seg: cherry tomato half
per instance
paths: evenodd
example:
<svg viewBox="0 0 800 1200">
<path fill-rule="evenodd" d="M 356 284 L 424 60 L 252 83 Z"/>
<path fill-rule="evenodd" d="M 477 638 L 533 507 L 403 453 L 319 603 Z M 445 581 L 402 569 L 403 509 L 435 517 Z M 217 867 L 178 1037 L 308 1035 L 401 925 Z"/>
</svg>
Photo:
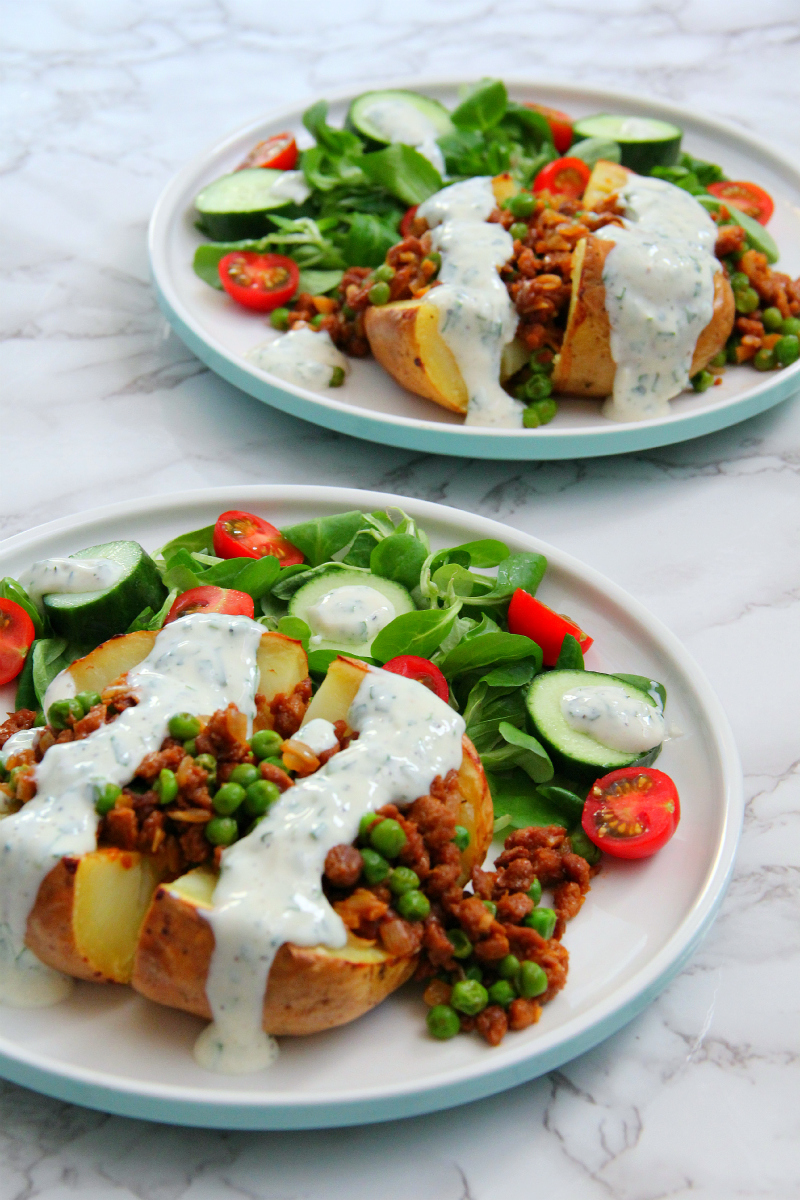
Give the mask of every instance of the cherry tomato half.
<svg viewBox="0 0 800 1200">
<path fill-rule="evenodd" d="M 271 311 L 289 301 L 296 291 L 299 283 L 299 271 L 295 262 L 286 256 L 271 254 L 261 254 L 250 251 L 235 251 L 223 256 L 218 265 L 219 275 L 223 287 L 230 297 L 238 303 L 250 309 L 263 312 Z"/>
<path fill-rule="evenodd" d="M 419 206 L 415 205 L 408 208 L 400 221 L 399 230 L 401 237 L 406 238 L 411 234 L 411 228 Z"/>
<path fill-rule="evenodd" d="M 768 193 L 752 182 L 740 181 L 723 181 L 711 183 L 707 191 L 719 199 L 726 201 L 728 205 L 740 210 L 763 225 L 767 224 L 774 212 L 774 202 Z"/>
<path fill-rule="evenodd" d="M 28 651 L 35 637 L 34 625 L 28 613 L 19 605 L 11 600 L 0 598 L 0 685 L 10 682 L 21 672 Z"/>
<path fill-rule="evenodd" d="M 562 157 L 548 164 L 539 172 L 534 181 L 532 191 L 537 194 L 546 191 L 556 195 L 578 199 L 583 195 L 591 174 L 589 166 L 580 159 L 573 157 Z"/>
<path fill-rule="evenodd" d="M 225 589 L 211 585 L 206 585 L 188 590 L 177 597 L 164 621 L 166 625 L 180 618 L 194 613 L 205 612 L 254 617 L 254 601 L 250 595 L 233 589 Z"/>
<path fill-rule="evenodd" d="M 252 168 L 266 168 L 278 170 L 291 170 L 297 165 L 298 151 L 294 135 L 288 132 L 284 132 L 273 136 L 257 144 L 235 170 L 240 170 Z"/>
<path fill-rule="evenodd" d="M 572 121 L 570 117 L 561 111 L 546 106 L 533 103 L 525 103 L 526 107 L 542 114 L 546 119 L 550 128 L 556 150 L 562 155 L 568 150 L 572 142 Z"/>
<path fill-rule="evenodd" d="M 267 556 L 277 557 L 282 566 L 296 565 L 305 561 L 302 552 L 285 539 L 277 528 L 265 520 L 251 513 L 238 510 L 230 510 L 220 514 L 214 527 L 213 546 L 215 555 L 222 558 L 247 557 L 257 559 Z"/>
<path fill-rule="evenodd" d="M 402 655 L 394 658 L 385 663 L 383 669 L 420 682 L 446 703 L 449 699 L 449 687 L 442 673 L 436 665 L 423 657 L 412 655 Z"/>
<path fill-rule="evenodd" d="M 544 666 L 552 667 L 556 665 L 565 636 L 569 634 L 575 637 L 584 654 L 593 643 L 593 639 L 571 620 L 553 610 L 522 589 L 517 589 L 512 598 L 508 612 L 508 632 L 526 635 L 539 645 L 543 653 Z"/>
<path fill-rule="evenodd" d="M 668 842 L 675 832 L 680 819 L 680 806 L 678 793 L 674 783 L 668 775 L 651 767 L 628 767 L 608 774 L 595 782 L 585 802 L 582 818 L 583 829 L 592 842 L 602 850 L 618 858 L 637 859 L 651 856 Z"/>
</svg>

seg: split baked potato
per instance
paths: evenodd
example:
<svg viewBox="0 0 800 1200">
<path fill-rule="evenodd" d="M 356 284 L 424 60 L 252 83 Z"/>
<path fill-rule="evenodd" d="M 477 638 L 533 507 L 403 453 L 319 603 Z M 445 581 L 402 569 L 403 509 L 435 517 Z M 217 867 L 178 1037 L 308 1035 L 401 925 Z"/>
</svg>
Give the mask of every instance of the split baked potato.
<svg viewBox="0 0 800 1200">
<path fill-rule="evenodd" d="M 343 949 L 282 945 L 270 972 L 264 1004 L 263 1027 L 267 1033 L 279 1035 L 304 1035 L 338 1026 L 362 1016 L 413 975 L 418 955 L 392 955 L 378 944 L 350 934 Z M 152 1000 L 210 1019 L 212 1014 L 205 993 L 205 982 L 214 946 L 213 929 L 202 913 L 211 907 L 216 876 L 201 868 L 157 889 L 144 923 L 137 948 L 132 983 L 135 989 Z M 493 836 L 493 807 L 481 761 L 470 740 L 463 737 L 463 759 L 459 772 L 459 804 L 457 823 L 469 829 L 470 843 L 462 853 L 461 883 L 466 882 L 475 863 L 483 861 Z M 304 723 L 321 716 L 330 721 L 344 720 L 367 671 L 366 664 L 340 657 L 334 661 L 307 712 Z M 302 726 L 294 738 L 302 742 Z"/>
<path fill-rule="evenodd" d="M 112 847 L 102 847 L 79 858 L 65 857 L 44 878 L 27 922 L 26 943 L 42 962 L 75 978 L 104 982 L 129 983 L 140 930 L 156 887 L 166 877 L 163 861 L 158 857 Z M 157 633 L 141 631 L 112 638 L 67 668 L 77 691 L 102 692 L 116 682 L 124 683 L 124 675 L 150 654 Z M 268 702 L 281 693 L 289 693 L 308 676 L 307 658 L 300 643 L 275 632 L 264 632 L 259 649 L 260 691 Z M 266 729 L 272 721 L 268 706 L 259 710 L 254 726 Z"/>
<path fill-rule="evenodd" d="M 365 331 L 374 357 L 397 382 L 412 392 L 464 416 L 468 410 L 469 394 L 454 356 L 439 333 L 439 309 L 423 296 L 367 308 L 364 315 Z M 573 255 L 570 308 L 560 354 L 556 356 L 552 380 L 555 393 L 591 397 L 605 397 L 612 394 L 616 367 L 611 354 L 609 321 L 605 306 L 605 290 L 602 279 L 604 261 L 614 243 L 590 235 L 578 242 Z M 689 374 L 698 373 L 724 347 L 733 327 L 736 306 L 731 288 L 721 266 L 714 279 L 714 305 L 712 318 L 697 340 Z M 631 173 L 617 164 L 600 161 L 595 166 L 583 197 L 588 210 L 620 190 Z M 501 383 L 525 364 L 527 351 L 514 341 L 504 351 Z M 500 177 L 494 182 L 498 202 L 509 194 L 507 181 L 498 193 Z"/>
</svg>

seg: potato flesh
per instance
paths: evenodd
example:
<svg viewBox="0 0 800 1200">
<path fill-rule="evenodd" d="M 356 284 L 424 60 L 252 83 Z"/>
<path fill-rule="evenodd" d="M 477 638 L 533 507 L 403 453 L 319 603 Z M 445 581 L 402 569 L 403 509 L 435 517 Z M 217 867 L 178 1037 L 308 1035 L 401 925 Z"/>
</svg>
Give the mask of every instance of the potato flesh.
<svg viewBox="0 0 800 1200">
<path fill-rule="evenodd" d="M 439 333 L 439 309 L 433 305 L 417 298 L 369 308 L 364 313 L 365 330 L 373 355 L 380 364 L 399 384 L 415 394 L 431 400 L 448 410 L 465 414 L 468 408 L 469 394 L 455 358 Z"/>
</svg>

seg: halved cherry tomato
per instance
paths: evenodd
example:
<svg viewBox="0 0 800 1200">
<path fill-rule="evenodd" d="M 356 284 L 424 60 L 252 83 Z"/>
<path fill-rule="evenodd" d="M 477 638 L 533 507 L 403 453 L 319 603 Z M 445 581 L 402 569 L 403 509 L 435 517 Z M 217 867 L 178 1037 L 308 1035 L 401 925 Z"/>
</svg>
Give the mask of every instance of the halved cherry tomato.
<svg viewBox="0 0 800 1200">
<path fill-rule="evenodd" d="M 225 589 L 211 585 L 205 585 L 187 591 L 178 596 L 169 611 L 164 623 L 168 624 L 184 616 L 199 612 L 220 613 L 228 615 L 242 615 L 254 618 L 254 601 L 250 595 L 233 589 Z"/>
<path fill-rule="evenodd" d="M 716 197 L 725 201 L 731 206 L 740 210 L 763 225 L 767 224 L 774 212 L 774 202 L 768 193 L 756 184 L 744 181 L 721 181 L 708 184 L 707 191 Z"/>
<path fill-rule="evenodd" d="M 403 238 L 408 237 L 411 233 L 411 227 L 417 212 L 419 205 L 414 205 L 407 209 L 400 222 L 399 229 L 400 233 Z"/>
<path fill-rule="evenodd" d="M 584 654 L 593 643 L 593 639 L 571 620 L 553 610 L 522 589 L 517 589 L 512 598 L 508 612 L 508 628 L 511 633 L 525 635 L 537 643 L 542 649 L 544 666 L 555 667 L 566 633 L 575 637 Z"/>
<path fill-rule="evenodd" d="M 252 168 L 266 168 L 278 170 L 290 170 L 295 167 L 298 157 L 298 150 L 294 135 L 288 132 L 284 132 L 273 136 L 257 144 L 235 170 L 240 170 Z"/>
<path fill-rule="evenodd" d="M 277 557 L 282 566 L 296 565 L 305 561 L 302 552 L 285 539 L 276 527 L 256 515 L 241 510 L 229 510 L 219 516 L 214 528 L 213 545 L 215 555 L 222 558 L 238 558 L 245 557 L 257 559 L 267 556 Z"/>
<path fill-rule="evenodd" d="M 542 114 L 549 124 L 556 150 L 563 155 L 569 148 L 572 142 L 572 119 L 566 114 L 561 111 L 546 106 L 533 103 L 525 103 L 526 107 Z"/>
<path fill-rule="evenodd" d="M 299 282 L 299 271 L 295 262 L 286 256 L 271 254 L 261 254 L 250 251 L 235 251 L 226 255 L 219 261 L 218 268 L 222 286 L 231 298 L 247 308 L 264 312 L 270 311 L 286 303 L 296 292 Z"/>
<path fill-rule="evenodd" d="M 402 655 L 394 658 L 385 663 L 383 669 L 420 682 L 446 703 L 449 699 L 449 687 L 442 673 L 436 665 L 423 657 L 412 655 Z"/>
<path fill-rule="evenodd" d="M 10 682 L 21 672 L 29 649 L 35 637 L 34 625 L 28 613 L 19 605 L 11 600 L 0 598 L 0 685 Z"/>
<path fill-rule="evenodd" d="M 602 850 L 618 858 L 637 859 L 651 856 L 670 840 L 680 820 L 680 806 L 678 793 L 674 783 L 668 775 L 651 767 L 629 767 L 609 773 L 595 782 L 585 802 L 582 818 L 583 829 L 592 842 Z"/>
<path fill-rule="evenodd" d="M 546 165 L 535 178 L 532 189 L 535 194 L 547 191 L 554 195 L 565 196 L 578 199 L 583 195 L 591 174 L 589 166 L 580 159 L 573 157 L 562 157 Z"/>
</svg>

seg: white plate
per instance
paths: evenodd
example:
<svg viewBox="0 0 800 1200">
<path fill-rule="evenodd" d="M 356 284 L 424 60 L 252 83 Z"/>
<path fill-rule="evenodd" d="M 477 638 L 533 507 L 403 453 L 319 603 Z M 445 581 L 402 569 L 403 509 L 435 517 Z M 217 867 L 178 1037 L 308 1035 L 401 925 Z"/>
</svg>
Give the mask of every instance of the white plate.
<svg viewBox="0 0 800 1200">
<path fill-rule="evenodd" d="M 658 765 L 675 778 L 682 800 L 682 820 L 676 836 L 657 857 L 637 863 L 607 862 L 564 940 L 572 956 L 567 988 L 546 1007 L 539 1025 L 510 1036 L 495 1050 L 473 1035 L 438 1044 L 427 1037 L 419 991 L 412 984 L 351 1026 L 307 1038 L 284 1038 L 276 1067 L 257 1076 L 227 1077 L 207 1074 L 194 1064 L 191 1051 L 202 1022 L 148 1001 L 122 987 L 79 984 L 69 1002 L 43 1011 L 0 1008 L 0 1076 L 65 1100 L 124 1115 L 183 1124 L 255 1129 L 304 1128 L 372 1122 L 445 1108 L 496 1092 L 554 1068 L 610 1035 L 651 1001 L 683 964 L 714 918 L 731 869 L 742 818 L 741 768 L 726 716 L 704 677 L 675 637 L 627 594 L 593 570 L 536 539 L 491 520 L 435 504 L 378 493 L 334 488 L 257 486 L 208 490 L 115 505 L 55 522 L 10 539 L 0 546 L 0 574 L 17 575 L 33 560 L 116 539 L 135 538 L 152 550 L 179 532 L 212 523 L 220 511 L 233 507 L 258 512 L 279 525 L 354 508 L 373 510 L 395 503 L 416 517 L 439 547 L 486 536 L 503 539 L 514 551 L 543 550 L 550 565 L 539 595 L 557 609 L 568 610 L 596 639 L 586 666 L 645 674 L 664 681 L 669 691 L 668 718 L 683 733 L 665 747 Z"/>
<path fill-rule="evenodd" d="M 243 358 L 248 349 L 273 335 L 261 315 L 249 313 L 203 282 L 192 271 L 193 252 L 202 239 L 194 227 L 193 198 L 205 184 L 234 168 L 256 141 L 289 128 L 310 144 L 301 122 L 302 109 L 294 107 L 255 121 L 189 163 L 164 190 L 154 211 L 149 232 L 150 261 L 159 303 L 169 322 L 191 350 L 219 375 L 265 403 L 320 425 L 380 443 L 436 453 L 500 459 L 550 459 L 602 455 L 642 449 L 680 441 L 729 426 L 769 408 L 800 388 L 800 362 L 782 371 L 760 374 L 751 367 L 727 370 L 722 385 L 699 395 L 687 392 L 672 402 L 669 417 L 619 425 L 600 416 L 600 401 L 559 398 L 559 412 L 551 425 L 527 431 L 465 427 L 462 419 L 402 389 L 374 360 L 356 361 L 343 388 L 318 392 L 287 383 L 254 367 Z M 800 173 L 791 162 L 755 138 L 730 125 L 666 103 L 588 87 L 507 80 L 510 97 L 518 101 L 531 100 L 562 109 L 576 117 L 603 111 L 662 118 L 684 129 L 684 148 L 698 157 L 720 163 L 730 179 L 751 179 L 771 192 L 777 206 L 769 227 L 781 250 L 779 269 L 795 277 L 800 271 Z M 452 108 L 457 98 L 457 83 L 408 81 L 400 84 L 435 96 Z M 335 97 L 329 109 L 332 123 L 341 124 L 354 93 Z"/>
</svg>

